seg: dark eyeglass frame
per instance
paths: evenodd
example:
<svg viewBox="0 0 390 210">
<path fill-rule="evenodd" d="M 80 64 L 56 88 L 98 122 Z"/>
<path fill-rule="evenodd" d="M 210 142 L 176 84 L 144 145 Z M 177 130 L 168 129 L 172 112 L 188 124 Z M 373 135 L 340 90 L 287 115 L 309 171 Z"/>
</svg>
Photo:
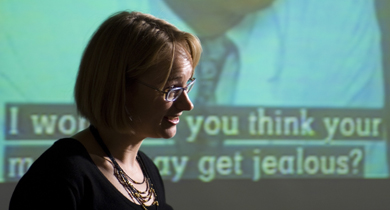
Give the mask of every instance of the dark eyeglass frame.
<svg viewBox="0 0 390 210">
<path fill-rule="evenodd" d="M 167 88 L 167 91 L 162 91 L 157 88 L 150 85 L 139 80 L 135 80 L 138 82 L 146 86 L 164 94 L 164 100 L 168 102 L 172 102 L 176 100 L 180 97 L 183 92 L 183 91 L 187 91 L 188 94 L 191 90 L 196 80 L 196 78 L 192 78 L 187 82 L 187 86 L 185 88 L 183 87 L 177 87 Z M 181 91 L 172 99 L 168 99 L 168 97 L 172 91 L 179 91 L 177 90 Z"/>
</svg>

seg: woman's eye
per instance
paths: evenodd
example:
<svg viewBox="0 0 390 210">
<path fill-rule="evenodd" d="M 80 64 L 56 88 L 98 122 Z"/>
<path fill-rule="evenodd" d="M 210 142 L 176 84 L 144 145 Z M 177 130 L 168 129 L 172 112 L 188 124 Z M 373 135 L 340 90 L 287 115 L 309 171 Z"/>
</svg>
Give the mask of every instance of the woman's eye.
<svg viewBox="0 0 390 210">
<path fill-rule="evenodd" d="M 169 89 L 175 88 L 180 86 L 176 84 L 175 85 L 171 85 L 166 88 Z"/>
<path fill-rule="evenodd" d="M 163 89 L 166 91 L 168 91 L 176 87 L 172 85 L 173 86 L 169 86 Z"/>
</svg>

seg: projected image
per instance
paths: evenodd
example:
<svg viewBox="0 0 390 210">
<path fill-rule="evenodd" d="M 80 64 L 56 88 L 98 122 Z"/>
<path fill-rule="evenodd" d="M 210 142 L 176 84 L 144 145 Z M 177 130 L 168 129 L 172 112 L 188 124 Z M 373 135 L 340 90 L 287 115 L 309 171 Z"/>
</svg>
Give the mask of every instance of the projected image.
<svg viewBox="0 0 390 210">
<path fill-rule="evenodd" d="M 158 167 L 163 178 L 175 182 L 183 180 L 198 180 L 209 182 L 220 179 L 243 179 L 255 181 L 266 179 L 378 178 L 389 178 L 385 115 L 389 113 L 385 108 L 385 82 L 381 38 L 383 34 L 380 30 L 373 0 L 333 0 L 323 1 L 301 0 L 226 1 L 218 0 L 115 1 L 98 3 L 89 0 L 54 3 L 50 1 L 16 3 L 7 0 L 0 3 L 0 26 L 5 29 L 0 32 L 0 105 L 0 122 L 3 127 L 0 137 L 0 182 L 17 182 L 35 159 L 57 139 L 70 136 L 89 125 L 87 121 L 78 117 L 73 101 L 73 88 L 80 59 L 86 43 L 100 22 L 118 10 L 138 10 L 167 20 L 182 30 L 196 34 L 202 42 L 203 54 L 195 73 L 196 82 L 190 96 L 195 106 L 194 110 L 182 115 L 176 136 L 172 139 L 146 139 L 141 149 L 150 156 Z"/>
</svg>

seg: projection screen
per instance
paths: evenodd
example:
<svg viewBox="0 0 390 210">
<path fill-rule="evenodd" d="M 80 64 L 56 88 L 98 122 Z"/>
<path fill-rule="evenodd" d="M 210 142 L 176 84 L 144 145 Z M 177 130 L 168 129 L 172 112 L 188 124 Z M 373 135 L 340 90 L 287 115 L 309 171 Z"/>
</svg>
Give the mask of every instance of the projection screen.
<svg viewBox="0 0 390 210">
<path fill-rule="evenodd" d="M 119 11 L 141 11 L 166 20 L 181 29 L 197 35 L 202 42 L 203 54 L 195 75 L 197 81 L 190 96 L 195 106 L 194 110 L 183 114 L 175 137 L 171 139 L 145 139 L 141 149 L 155 161 L 165 182 L 168 202 L 176 209 L 384 209 L 390 208 L 389 161 L 389 73 L 390 3 L 386 0 L 245 0 L 241 1 L 223 0 L 113 0 L 21 1 L 1 0 L 0 5 L 0 109 L 0 175 L 1 209 L 7 209 L 9 199 L 17 182 L 37 157 L 58 139 L 70 136 L 89 125 L 87 121 L 77 115 L 73 97 L 75 79 L 82 53 L 91 35 L 106 18 Z"/>
</svg>

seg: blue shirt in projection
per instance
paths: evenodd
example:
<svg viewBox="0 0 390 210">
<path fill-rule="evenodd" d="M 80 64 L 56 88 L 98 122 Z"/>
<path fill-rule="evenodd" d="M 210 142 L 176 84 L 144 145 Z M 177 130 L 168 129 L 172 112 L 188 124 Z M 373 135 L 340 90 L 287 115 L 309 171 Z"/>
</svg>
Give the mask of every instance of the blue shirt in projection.
<svg viewBox="0 0 390 210">
<path fill-rule="evenodd" d="M 267 8 L 247 15 L 242 21 L 223 35 L 233 42 L 238 49 L 239 58 L 234 61 L 227 59 L 219 74 L 220 78 L 215 85 L 216 97 L 215 105 L 251 106 L 256 105 L 282 106 L 335 107 L 382 108 L 384 104 L 384 90 L 380 36 L 380 31 L 376 18 L 374 0 L 347 0 L 343 1 L 333 0 L 322 1 L 300 0 L 275 0 L 273 4 Z M 163 2 L 159 1 L 144 8 L 158 17 L 166 19 L 181 29 L 197 34 L 190 27 Z M 213 42 L 214 46 L 208 46 L 208 41 L 201 38 L 203 49 L 213 48 L 219 50 L 218 41 Z M 199 84 L 193 87 L 192 99 L 197 97 Z M 238 74 L 231 74 L 231 65 L 236 65 L 239 70 Z M 232 83 L 237 83 L 233 91 L 226 91 Z M 214 51 L 203 54 L 202 61 Z"/>
<path fill-rule="evenodd" d="M 226 59 L 225 63 L 221 65 L 214 84 L 215 100 L 207 105 L 250 106 L 296 107 L 339 108 L 356 108 L 381 109 L 384 105 L 384 89 L 381 47 L 381 35 L 376 16 L 374 0 L 330 0 L 324 1 L 302 0 L 275 0 L 271 6 L 258 12 L 248 14 L 241 22 L 222 36 L 218 38 L 208 47 L 208 41 L 200 37 L 204 51 L 201 61 L 195 75 L 199 80 L 190 94 L 192 100 L 196 103 L 199 93 L 202 89 L 198 82 L 203 79 L 199 69 L 207 58 L 216 55 L 209 49 L 221 49 L 215 44 L 224 42 L 217 40 L 228 38 L 233 42 L 238 50 L 238 59 Z M 364 177 L 369 178 L 379 178 L 388 176 L 388 172 L 386 156 L 386 139 L 380 141 L 360 140 L 337 141 L 337 145 L 349 145 L 364 146 L 365 158 L 365 166 Z M 147 7 L 151 13 L 172 23 L 181 29 L 197 34 L 189 26 L 162 1 L 154 2 Z M 291 140 L 291 144 L 299 145 L 303 142 Z M 334 143 L 325 141 L 324 145 Z M 238 68 L 238 74 L 235 69 L 231 67 Z"/>
</svg>

